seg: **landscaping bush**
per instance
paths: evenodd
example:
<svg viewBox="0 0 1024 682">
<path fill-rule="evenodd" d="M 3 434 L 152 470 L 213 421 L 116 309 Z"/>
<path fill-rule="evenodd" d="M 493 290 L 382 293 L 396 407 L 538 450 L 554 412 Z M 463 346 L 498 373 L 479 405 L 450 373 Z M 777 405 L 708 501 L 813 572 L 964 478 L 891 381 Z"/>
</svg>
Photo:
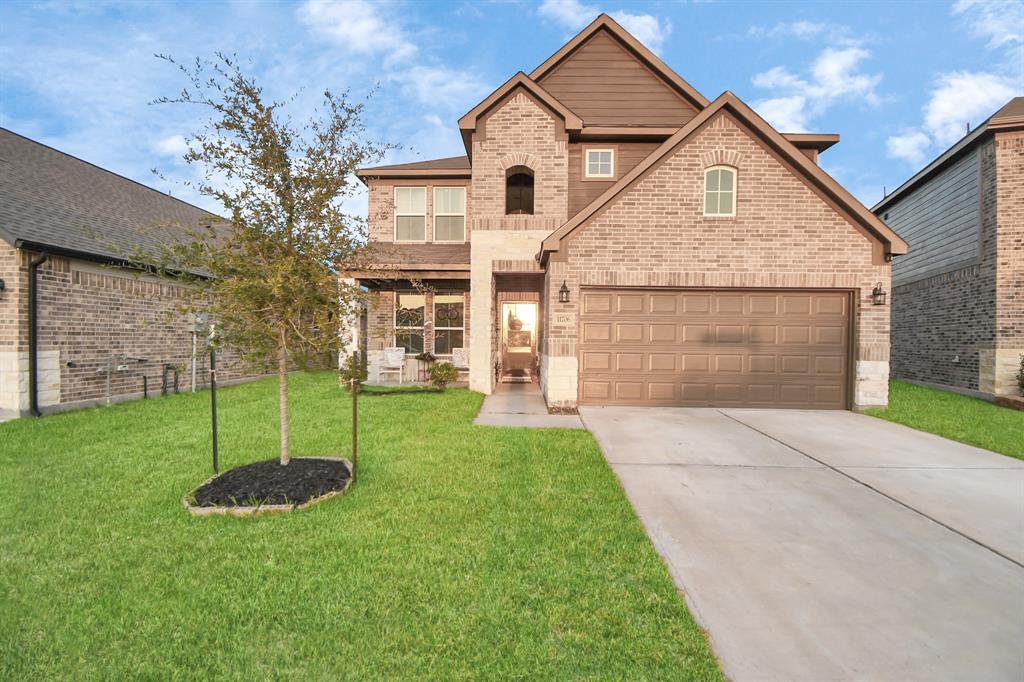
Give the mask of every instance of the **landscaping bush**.
<svg viewBox="0 0 1024 682">
<path fill-rule="evenodd" d="M 451 363 L 445 362 L 433 364 L 428 371 L 429 378 L 432 385 L 442 390 L 449 384 L 456 380 L 458 376 L 458 370 Z"/>
<path fill-rule="evenodd" d="M 1016 376 L 1017 376 L 1018 386 L 1020 395 L 1024 398 L 1024 353 L 1020 357 L 1020 367 Z"/>
</svg>

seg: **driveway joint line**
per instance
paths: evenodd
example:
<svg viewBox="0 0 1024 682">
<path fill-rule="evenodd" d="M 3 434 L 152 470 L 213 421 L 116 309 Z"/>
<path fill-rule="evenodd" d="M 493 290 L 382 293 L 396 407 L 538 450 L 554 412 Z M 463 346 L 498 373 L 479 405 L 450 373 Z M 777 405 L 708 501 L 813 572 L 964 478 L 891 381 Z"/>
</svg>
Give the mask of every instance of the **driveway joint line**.
<svg viewBox="0 0 1024 682">
<path fill-rule="evenodd" d="M 719 413 L 733 421 L 754 431 L 808 458 L 862 486 L 929 520 L 935 523 L 1023 569 L 1024 564 L 988 545 L 894 497 L 860 480 L 848 473 L 793 446 L 719 409 Z"/>
</svg>

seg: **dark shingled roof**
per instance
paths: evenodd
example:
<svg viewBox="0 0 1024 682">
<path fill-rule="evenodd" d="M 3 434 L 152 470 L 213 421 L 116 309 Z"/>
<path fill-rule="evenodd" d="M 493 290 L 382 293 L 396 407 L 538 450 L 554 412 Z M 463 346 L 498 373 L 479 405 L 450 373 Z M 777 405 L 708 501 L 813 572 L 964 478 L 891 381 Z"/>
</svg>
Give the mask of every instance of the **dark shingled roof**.
<svg viewBox="0 0 1024 682">
<path fill-rule="evenodd" d="M 373 246 L 375 257 L 379 264 L 401 268 L 420 269 L 427 265 L 442 266 L 464 266 L 467 270 L 470 262 L 470 243 L 455 243 L 449 244 L 439 243 L 411 244 L 375 242 Z"/>
<path fill-rule="evenodd" d="M 50 251 L 99 260 L 119 260 L 138 249 L 153 251 L 157 245 L 185 238 L 185 230 L 220 220 L 217 215 L 0 127 L 0 237 L 21 248 Z"/>
</svg>

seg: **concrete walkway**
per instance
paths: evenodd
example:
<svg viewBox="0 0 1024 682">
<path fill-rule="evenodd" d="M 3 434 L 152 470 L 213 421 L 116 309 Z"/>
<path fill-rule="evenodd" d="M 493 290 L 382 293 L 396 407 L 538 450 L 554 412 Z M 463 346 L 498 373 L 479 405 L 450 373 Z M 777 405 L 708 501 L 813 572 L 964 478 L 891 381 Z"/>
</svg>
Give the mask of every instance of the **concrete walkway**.
<svg viewBox="0 0 1024 682">
<path fill-rule="evenodd" d="M 850 412 L 585 407 L 580 410 L 694 613 L 707 631 L 726 674 L 733 680 L 953 680 L 1020 681 L 1024 673 L 1024 462 Z"/>
<path fill-rule="evenodd" d="M 560 428 L 581 429 L 585 427 L 577 415 L 549 415 L 545 402 L 538 386 L 531 383 L 502 383 L 497 386 L 494 393 L 486 397 L 479 413 L 474 423 L 478 425 L 513 427 L 542 428 Z"/>
</svg>

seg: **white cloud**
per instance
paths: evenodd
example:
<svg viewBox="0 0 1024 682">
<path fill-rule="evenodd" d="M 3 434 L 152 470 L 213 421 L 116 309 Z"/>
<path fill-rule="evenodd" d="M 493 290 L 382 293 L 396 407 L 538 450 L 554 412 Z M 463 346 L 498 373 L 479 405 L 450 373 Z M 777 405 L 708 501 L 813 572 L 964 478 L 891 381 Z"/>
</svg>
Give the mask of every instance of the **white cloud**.
<svg viewBox="0 0 1024 682">
<path fill-rule="evenodd" d="M 663 21 L 649 14 L 634 14 L 624 11 L 611 12 L 611 16 L 636 38 L 654 52 L 659 52 L 664 42 L 671 33 L 671 25 L 667 19 Z"/>
<path fill-rule="evenodd" d="M 442 103 L 447 107 L 457 110 L 468 109 L 485 96 L 489 90 L 483 82 L 470 73 L 445 67 L 417 65 L 407 69 L 396 72 L 390 76 L 390 80 L 398 83 L 406 93 L 427 104 L 436 105 Z"/>
<path fill-rule="evenodd" d="M 939 145 L 950 145 L 964 135 L 968 123 L 975 125 L 979 124 L 1015 95 L 1015 90 L 1011 79 L 990 73 L 952 72 L 940 76 L 937 80 L 929 101 L 924 110 L 924 128 Z"/>
<path fill-rule="evenodd" d="M 802 20 L 794 22 L 780 22 L 770 27 L 762 26 L 751 26 L 748 30 L 747 35 L 756 38 L 794 37 L 804 39 L 810 39 L 826 34 L 834 34 L 847 33 L 847 28 L 822 22 L 813 22 Z"/>
<path fill-rule="evenodd" d="M 922 109 L 923 121 L 919 126 L 887 139 L 888 156 L 905 160 L 914 165 L 922 163 L 936 147 L 948 147 L 966 134 L 968 125 L 977 126 L 1013 97 L 1024 91 L 1024 4 L 1019 0 L 958 0 L 952 10 L 953 15 L 963 15 L 971 35 L 986 41 L 987 50 L 997 52 L 1004 62 L 990 71 L 954 71 L 939 74 L 934 80 L 928 101 Z"/>
<path fill-rule="evenodd" d="M 778 130 L 785 132 L 804 131 L 808 128 L 806 97 L 799 95 L 775 98 L 760 101 L 754 106 L 758 113 Z"/>
<path fill-rule="evenodd" d="M 1005 50 L 1008 62 L 1019 70 L 1024 59 L 1024 4 L 1019 0 L 957 0 L 952 11 L 954 15 L 964 15 L 968 20 L 969 29 L 972 34 L 987 41 L 987 48 L 994 50 Z"/>
<path fill-rule="evenodd" d="M 175 157 L 183 156 L 187 152 L 189 148 L 183 135 L 175 134 L 158 140 L 154 145 L 154 151 L 162 156 Z"/>
<path fill-rule="evenodd" d="M 666 20 L 662 20 L 650 14 L 638 14 L 623 10 L 608 12 L 611 16 L 640 41 L 653 51 L 658 52 L 671 32 L 671 24 Z M 593 6 L 583 4 L 580 0 L 544 0 L 537 10 L 542 16 L 571 30 L 578 31 L 590 23 L 600 14 L 600 10 Z"/>
<path fill-rule="evenodd" d="M 401 60 L 413 55 L 417 48 L 402 29 L 393 20 L 380 16 L 378 6 L 365 0 L 307 0 L 298 8 L 299 19 L 315 32 L 327 37 L 342 47 L 361 54 L 386 54 L 390 60 Z"/>
<path fill-rule="evenodd" d="M 922 163 L 926 157 L 925 153 L 931 143 L 931 139 L 921 131 L 915 130 L 910 130 L 902 134 L 891 136 L 887 139 L 887 151 L 889 157 L 901 159 L 915 165 Z"/>
<path fill-rule="evenodd" d="M 754 76 L 753 84 L 758 87 L 776 91 L 778 96 L 766 98 L 754 104 L 754 108 L 777 129 L 786 132 L 804 132 L 812 120 L 840 101 L 863 101 L 875 106 L 880 101 L 875 89 L 883 77 L 879 74 L 868 74 L 861 71 L 861 64 L 871 56 L 871 52 L 858 45 L 850 45 L 842 48 L 827 48 L 820 53 L 811 66 L 807 77 L 802 77 L 783 67 L 775 67 Z"/>
</svg>

